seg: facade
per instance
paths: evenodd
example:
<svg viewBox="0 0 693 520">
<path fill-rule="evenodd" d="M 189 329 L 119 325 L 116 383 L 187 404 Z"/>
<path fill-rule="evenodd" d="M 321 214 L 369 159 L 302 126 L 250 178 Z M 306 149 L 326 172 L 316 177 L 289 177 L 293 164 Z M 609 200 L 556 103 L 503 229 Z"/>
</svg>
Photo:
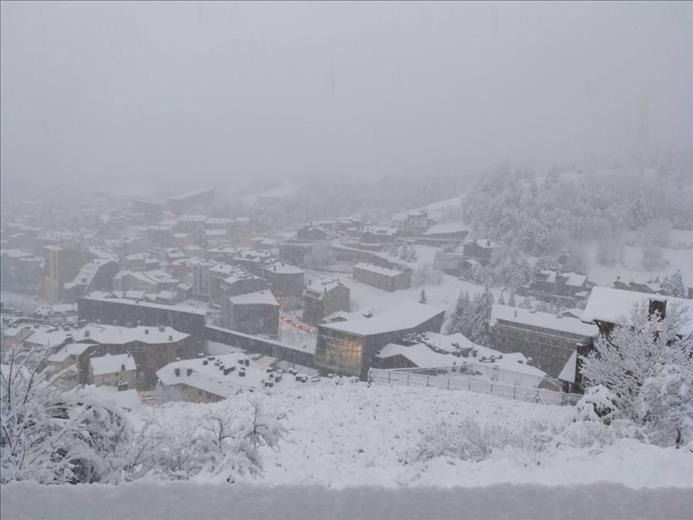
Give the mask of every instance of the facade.
<svg viewBox="0 0 693 520">
<path fill-rule="evenodd" d="M 78 273 L 82 264 L 81 254 L 78 250 L 74 249 L 57 246 L 46 246 L 46 276 L 44 284 L 46 297 L 49 301 L 55 303 L 63 298 L 64 284 L 73 280 Z"/>
<path fill-rule="evenodd" d="M 381 267 L 371 264 L 360 263 L 353 266 L 353 276 L 356 281 L 387 291 L 392 291 L 406 289 L 411 286 L 411 278 L 410 274 L 388 268 Z"/>
<path fill-rule="evenodd" d="M 572 272 L 562 272 L 547 270 L 540 270 L 535 273 L 533 282 L 526 291 L 526 295 L 531 295 L 543 300 L 561 303 L 568 305 L 573 305 L 578 301 L 586 299 L 593 284 L 589 281 L 587 276 L 583 274 Z"/>
<path fill-rule="evenodd" d="M 75 303 L 79 297 L 93 291 L 108 291 L 113 289 L 113 280 L 119 269 L 118 263 L 114 260 L 102 259 L 95 259 L 82 267 L 77 275 L 72 282 L 64 283 L 64 300 L 69 303 Z"/>
<path fill-rule="evenodd" d="M 279 304 L 270 290 L 263 290 L 229 297 L 223 318 L 223 327 L 247 334 L 260 334 L 278 336 L 279 312 Z"/>
<path fill-rule="evenodd" d="M 112 384 L 112 382 L 100 382 L 91 378 L 95 375 L 90 367 L 95 358 L 107 355 L 114 357 L 127 355 L 133 359 L 135 378 L 127 383 L 131 386 L 143 389 L 153 388 L 156 383 L 156 371 L 163 366 L 176 360 L 196 357 L 200 348 L 199 342 L 194 341 L 189 335 L 175 330 L 169 327 L 149 327 L 145 326 L 131 327 L 92 324 L 77 332 L 74 342 L 90 344 L 78 356 L 78 365 L 81 383 Z"/>
<path fill-rule="evenodd" d="M 46 260 L 41 258 L 17 249 L 4 249 L 0 251 L 0 284 L 4 290 L 28 294 L 40 294 L 43 289 L 44 268 Z"/>
<path fill-rule="evenodd" d="M 422 234 L 436 222 L 428 217 L 427 211 L 422 210 L 414 211 L 407 213 L 407 214 L 401 228 L 402 233 L 408 235 L 418 235 Z"/>
<path fill-rule="evenodd" d="M 313 325 L 320 323 L 324 317 L 339 311 L 349 311 L 350 303 L 350 290 L 338 280 L 319 280 L 314 284 L 309 286 L 303 293 L 303 322 Z"/>
<path fill-rule="evenodd" d="M 327 371 L 366 378 L 369 369 L 374 365 L 376 353 L 387 344 L 401 341 L 406 334 L 429 331 L 440 332 L 445 312 L 434 307 L 414 302 L 407 302 L 374 317 L 319 325 L 315 359 L 316 366 Z"/>
<path fill-rule="evenodd" d="M 87 376 L 87 384 L 117 386 L 122 386 L 127 385 L 128 388 L 134 388 L 137 380 L 137 366 L 133 357 L 128 353 L 124 354 L 112 355 L 107 353 L 102 356 L 97 356 L 89 358 L 89 368 Z"/>
<path fill-rule="evenodd" d="M 195 308 L 160 304 L 141 301 L 135 301 L 122 298 L 113 298 L 89 296 L 78 299 L 78 319 L 92 322 L 130 326 L 137 324 L 158 327 L 163 325 L 185 333 L 197 338 L 203 338 L 206 321 L 206 312 Z"/>
<path fill-rule="evenodd" d="M 473 259 L 478 261 L 484 265 L 488 264 L 491 258 L 493 251 L 498 248 L 498 244 L 489 239 L 476 239 L 478 240 L 473 240 L 464 244 L 463 247 L 465 257 Z"/>
<path fill-rule="evenodd" d="M 263 269 L 261 276 L 268 281 L 275 296 L 280 297 L 301 297 L 305 288 L 305 273 L 302 269 L 292 265 L 281 262 L 274 262 Z"/>
<path fill-rule="evenodd" d="M 207 276 L 208 298 L 209 303 L 215 306 L 221 306 L 223 301 L 222 299 L 223 295 L 222 286 L 224 280 L 237 273 L 238 273 L 238 268 L 234 266 L 226 264 L 218 264 L 209 268 Z"/>
<path fill-rule="evenodd" d="M 589 348 L 598 333 L 597 326 L 584 323 L 575 318 L 502 305 L 494 303 L 490 322 L 493 347 L 504 353 L 519 352 L 532 359 L 535 366 L 546 372 L 550 377 L 557 378 L 574 352 L 579 348 Z"/>
</svg>

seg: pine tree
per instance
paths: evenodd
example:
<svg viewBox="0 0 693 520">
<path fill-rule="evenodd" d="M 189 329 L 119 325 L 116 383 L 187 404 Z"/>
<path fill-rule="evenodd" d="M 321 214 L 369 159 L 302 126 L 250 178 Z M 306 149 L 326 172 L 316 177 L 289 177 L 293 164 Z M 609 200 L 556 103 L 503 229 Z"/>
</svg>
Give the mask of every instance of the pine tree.
<svg viewBox="0 0 693 520">
<path fill-rule="evenodd" d="M 470 305 L 470 298 L 468 293 L 462 290 L 458 298 L 455 308 L 447 321 L 445 329 L 447 334 L 453 334 L 461 332 L 463 327 L 466 311 Z"/>
<path fill-rule="evenodd" d="M 463 317 L 462 333 L 469 339 L 474 342 L 483 345 L 488 345 L 490 342 L 490 329 L 489 324 L 491 316 L 491 311 L 494 300 L 491 292 L 487 286 L 483 293 L 475 295 L 471 302 L 467 307 L 467 311 Z"/>
</svg>

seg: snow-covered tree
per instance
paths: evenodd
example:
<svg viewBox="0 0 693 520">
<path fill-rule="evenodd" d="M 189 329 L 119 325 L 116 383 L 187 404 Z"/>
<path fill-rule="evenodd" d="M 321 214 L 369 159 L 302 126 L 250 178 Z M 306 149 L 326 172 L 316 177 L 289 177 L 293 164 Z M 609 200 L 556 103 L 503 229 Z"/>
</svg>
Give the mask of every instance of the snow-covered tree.
<svg viewBox="0 0 693 520">
<path fill-rule="evenodd" d="M 467 310 L 470 305 L 470 298 L 468 293 L 463 290 L 458 297 L 455 308 L 447 319 L 445 326 L 445 330 L 447 334 L 453 334 L 462 332 L 464 326 L 464 322 Z"/>
<path fill-rule="evenodd" d="M 665 277 L 662 283 L 662 287 L 663 293 L 667 295 L 681 298 L 685 298 L 685 288 L 682 275 L 680 270 L 678 270 L 670 276 Z"/>
<path fill-rule="evenodd" d="M 594 352 L 583 358 L 582 374 L 588 386 L 602 385 L 609 389 L 620 417 L 631 420 L 644 427 L 658 439 L 665 437 L 671 442 L 680 442 L 691 435 L 690 423 L 682 419 L 691 412 L 690 404 L 693 400 L 693 340 L 690 335 L 684 336 L 681 332 L 687 320 L 685 309 L 677 302 L 670 302 L 663 318 L 657 312 L 651 313 L 647 302 L 634 306 L 629 319 L 618 323 L 609 336 L 600 336 L 595 343 Z"/>
<path fill-rule="evenodd" d="M 324 269 L 335 262 L 335 254 L 329 241 L 320 241 L 312 245 L 310 253 L 306 255 L 304 260 L 307 266 L 316 269 Z"/>
</svg>

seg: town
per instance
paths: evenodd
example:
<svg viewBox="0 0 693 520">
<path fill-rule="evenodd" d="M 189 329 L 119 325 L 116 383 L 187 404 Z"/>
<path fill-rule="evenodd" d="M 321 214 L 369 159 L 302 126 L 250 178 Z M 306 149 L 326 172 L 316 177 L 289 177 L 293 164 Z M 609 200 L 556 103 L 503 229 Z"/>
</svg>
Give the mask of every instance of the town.
<svg viewBox="0 0 693 520">
<path fill-rule="evenodd" d="M 666 284 L 617 277 L 610 286 L 599 286 L 584 273 L 536 268 L 528 282 L 511 292 L 475 282 L 500 245 L 492 239 L 476 235 L 462 219 L 449 219 L 466 199 L 454 198 L 436 206 L 404 212 L 384 221 L 365 221 L 357 216 L 301 224 L 292 229 L 267 229 L 256 217 L 286 204 L 285 193 L 276 190 L 253 197 L 246 216 L 215 216 L 205 211 L 214 206 L 215 191 L 211 187 L 173 196 L 164 201 L 95 199 L 95 205 L 79 207 L 79 217 L 27 202 L 20 213 L 5 215 L 2 225 L 2 287 L 12 302 L 2 302 L 2 352 L 14 349 L 58 379 L 64 391 L 86 384 L 130 406 L 176 399 L 211 403 L 244 391 L 274 391 L 341 377 L 372 384 L 406 384 L 468 390 L 548 404 L 575 404 L 583 391 L 580 358 L 589 354 L 596 339 L 629 313 L 634 304 L 644 301 L 666 313 L 667 305 L 693 297 L 693 289 L 684 287 L 680 274 L 674 294 Z M 457 320 L 462 289 L 490 295 L 475 315 L 462 318 L 487 332 L 470 339 L 463 334 Z M 71 219 L 79 226 L 48 225 Z M 685 303 L 691 319 L 693 304 Z"/>
</svg>

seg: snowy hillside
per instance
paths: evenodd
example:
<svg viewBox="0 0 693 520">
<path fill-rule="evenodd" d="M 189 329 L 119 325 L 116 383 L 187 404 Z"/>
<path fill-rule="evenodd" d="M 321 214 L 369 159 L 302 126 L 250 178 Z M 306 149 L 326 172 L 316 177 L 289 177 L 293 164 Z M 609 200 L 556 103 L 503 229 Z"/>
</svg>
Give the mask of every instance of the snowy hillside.
<svg viewBox="0 0 693 520">
<path fill-rule="evenodd" d="M 475 486 L 502 483 L 527 483 L 553 485 L 586 484 L 601 481 L 620 483 L 632 488 L 693 486 L 693 452 L 646 445 L 631 439 L 615 439 L 613 432 L 589 429 L 584 423 L 572 423 L 576 408 L 538 405 L 461 391 L 442 391 L 431 388 L 368 386 L 362 384 L 322 382 L 295 391 L 256 395 L 266 415 L 285 417 L 279 421 L 287 433 L 276 449 L 261 448 L 263 471 L 257 476 L 234 476 L 235 480 L 279 485 L 323 485 L 333 488 L 362 485 L 397 486 Z M 233 416 L 235 410 L 246 404 L 249 393 L 221 403 L 208 405 L 174 404 L 160 407 L 155 414 L 166 428 L 174 429 L 181 420 L 199 420 L 207 414 Z M 195 481 L 225 481 L 230 471 L 194 476 Z M 132 418 L 139 422 L 143 415 L 136 415 Z"/>
</svg>

